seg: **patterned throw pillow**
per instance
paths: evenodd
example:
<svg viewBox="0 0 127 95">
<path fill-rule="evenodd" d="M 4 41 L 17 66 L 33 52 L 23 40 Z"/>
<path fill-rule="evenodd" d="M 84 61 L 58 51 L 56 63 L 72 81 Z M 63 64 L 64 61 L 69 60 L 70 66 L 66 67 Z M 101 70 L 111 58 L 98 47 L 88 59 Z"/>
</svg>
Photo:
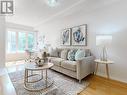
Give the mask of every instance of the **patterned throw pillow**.
<svg viewBox="0 0 127 95">
<path fill-rule="evenodd" d="M 83 50 L 79 49 L 79 51 L 78 49 L 75 55 L 75 60 L 80 60 L 84 58 L 85 56 L 85 50 Z"/>
<path fill-rule="evenodd" d="M 70 50 L 68 53 L 68 60 L 73 61 L 75 61 L 75 54 L 77 50 Z"/>
</svg>

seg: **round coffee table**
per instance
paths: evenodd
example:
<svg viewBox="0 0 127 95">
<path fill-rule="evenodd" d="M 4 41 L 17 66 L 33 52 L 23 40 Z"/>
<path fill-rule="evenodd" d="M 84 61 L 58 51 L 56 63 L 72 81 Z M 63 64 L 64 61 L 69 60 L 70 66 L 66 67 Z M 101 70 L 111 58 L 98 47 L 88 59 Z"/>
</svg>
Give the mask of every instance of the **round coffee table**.
<svg viewBox="0 0 127 95">
<path fill-rule="evenodd" d="M 39 91 L 45 89 L 49 87 L 53 84 L 53 80 L 48 78 L 48 74 L 47 70 L 53 66 L 53 63 L 48 63 L 42 64 L 44 65 L 40 67 L 35 64 L 37 63 L 27 63 L 25 66 L 25 70 L 24 83 L 24 87 L 26 90 L 33 91 Z M 36 72 L 39 71 L 39 73 L 34 74 L 34 72 Z M 43 71 L 45 71 L 45 73 L 44 75 Z M 45 74 L 45 77 L 44 76 Z"/>
</svg>

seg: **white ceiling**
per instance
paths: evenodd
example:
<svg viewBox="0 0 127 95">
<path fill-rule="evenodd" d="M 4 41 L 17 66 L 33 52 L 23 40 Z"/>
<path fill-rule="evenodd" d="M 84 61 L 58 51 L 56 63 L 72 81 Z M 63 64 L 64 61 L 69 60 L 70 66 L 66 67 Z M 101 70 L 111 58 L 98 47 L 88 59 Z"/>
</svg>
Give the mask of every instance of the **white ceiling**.
<svg viewBox="0 0 127 95">
<path fill-rule="evenodd" d="M 113 3 L 114 2 L 119 0 L 60 0 L 60 4 L 58 6 L 54 7 L 50 7 L 46 4 L 44 0 L 14 0 L 14 15 L 10 16 L 6 16 L 6 21 L 9 22 L 20 24 L 26 25 L 29 26 L 33 26 L 33 27 L 41 23 L 43 23 L 52 19 L 58 16 L 61 16 L 61 14 L 65 15 L 69 15 L 69 14 L 74 12 L 75 11 L 79 11 L 83 9 L 87 11 L 91 10 L 91 7 L 93 11 L 94 9 L 95 8 L 102 7 L 102 6 Z"/>
</svg>

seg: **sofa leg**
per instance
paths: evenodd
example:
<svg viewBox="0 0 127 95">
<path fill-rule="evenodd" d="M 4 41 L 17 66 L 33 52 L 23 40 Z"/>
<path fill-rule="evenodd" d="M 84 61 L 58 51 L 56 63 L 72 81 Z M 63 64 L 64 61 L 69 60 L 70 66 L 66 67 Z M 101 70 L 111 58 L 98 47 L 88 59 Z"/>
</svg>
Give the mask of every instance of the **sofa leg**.
<svg viewBox="0 0 127 95">
<path fill-rule="evenodd" d="M 93 75 L 96 73 L 92 72 L 90 73 Z"/>
<path fill-rule="evenodd" d="M 79 80 L 79 83 L 81 83 L 81 80 Z"/>
</svg>

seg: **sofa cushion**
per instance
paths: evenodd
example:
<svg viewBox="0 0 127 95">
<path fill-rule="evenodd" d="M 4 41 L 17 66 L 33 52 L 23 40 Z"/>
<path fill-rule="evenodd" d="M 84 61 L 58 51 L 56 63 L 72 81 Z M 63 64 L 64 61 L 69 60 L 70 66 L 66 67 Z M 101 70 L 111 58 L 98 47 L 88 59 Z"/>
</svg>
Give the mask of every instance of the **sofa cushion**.
<svg viewBox="0 0 127 95">
<path fill-rule="evenodd" d="M 76 71 L 76 66 L 77 62 L 75 61 L 71 61 L 65 60 L 67 61 L 62 61 L 61 63 L 61 67 L 65 68 L 66 69 L 73 70 L 71 71 Z"/>
<path fill-rule="evenodd" d="M 53 49 L 52 47 L 49 51 L 50 56 L 53 57 L 58 57 L 58 49 L 56 48 Z"/>
<path fill-rule="evenodd" d="M 49 62 L 51 62 L 52 58 L 53 59 L 58 57 L 47 57 Z"/>
<path fill-rule="evenodd" d="M 57 48 L 58 53 L 58 57 L 61 58 L 61 54 L 62 50 L 63 49 Z"/>
<path fill-rule="evenodd" d="M 66 60 L 67 58 L 68 51 L 69 50 L 65 49 L 61 51 L 61 58 Z"/>
<path fill-rule="evenodd" d="M 91 56 L 91 53 L 89 49 L 85 49 L 85 57 Z"/>
<path fill-rule="evenodd" d="M 51 61 L 54 65 L 61 66 L 61 62 L 65 60 L 61 58 L 54 58 L 52 59 L 51 60 Z"/>
<path fill-rule="evenodd" d="M 75 54 L 77 50 L 70 50 L 68 53 L 67 59 L 71 61 L 75 61 Z"/>
<path fill-rule="evenodd" d="M 78 49 L 75 55 L 75 60 L 80 60 L 84 58 L 85 56 L 85 50 L 81 49 Z"/>
</svg>

